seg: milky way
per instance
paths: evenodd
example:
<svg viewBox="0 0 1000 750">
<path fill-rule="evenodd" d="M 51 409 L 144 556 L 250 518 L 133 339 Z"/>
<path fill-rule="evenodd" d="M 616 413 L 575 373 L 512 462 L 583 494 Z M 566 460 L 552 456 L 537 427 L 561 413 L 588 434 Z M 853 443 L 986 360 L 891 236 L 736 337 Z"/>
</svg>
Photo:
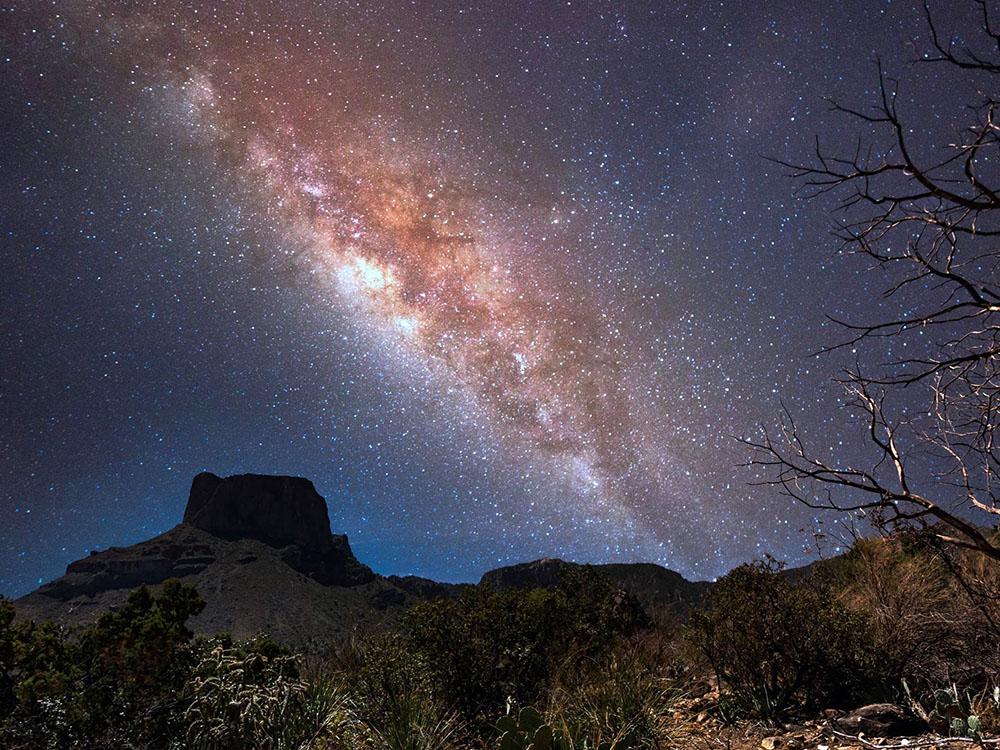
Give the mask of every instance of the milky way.
<svg viewBox="0 0 1000 750">
<path fill-rule="evenodd" d="M 374 117 L 360 122 L 332 107 L 321 94 L 300 91 L 294 72 L 309 65 L 292 53 L 280 65 L 258 66 L 245 50 L 216 52 L 210 35 L 185 28 L 178 39 L 153 18 L 112 18 L 105 23 L 127 37 L 127 48 L 156 51 L 139 59 L 156 72 L 148 84 L 165 92 L 165 109 L 248 194 L 250 211 L 275 223 L 297 265 L 310 280 L 297 291 L 351 307 L 390 357 L 417 360 L 445 390 L 451 408 L 471 408 L 505 455 L 538 467 L 554 484 L 561 510 L 614 520 L 629 537 L 628 547 L 649 541 L 642 513 L 650 497 L 664 496 L 673 464 L 667 434 L 669 401 L 654 390 L 638 339 L 644 336 L 626 310 L 615 310 L 583 276 L 548 264 L 530 238 L 506 232 L 498 215 L 549 224 L 555 233 L 577 213 L 553 197 L 548 214 L 510 205 L 487 161 L 462 154 L 461 140 L 431 151 L 415 141 L 403 126 L 391 127 Z M 333 89 L 341 83 L 334 75 L 323 82 Z"/>
<path fill-rule="evenodd" d="M 874 71 L 858 49 L 904 56 L 923 30 L 919 3 L 821 10 L 793 3 L 753 9 L 738 4 L 474 3 L 169 2 L 17 3 L 4 10 L 4 126 L 5 265 L 3 334 L 5 526 L 0 584 L 19 592 L 94 547 L 131 542 L 169 527 L 180 513 L 188 480 L 198 470 L 296 473 L 312 477 L 362 557 L 380 571 L 468 579 L 499 563 L 552 554 L 586 560 L 653 560 L 702 578 L 766 551 L 797 561 L 822 518 L 753 487 L 736 436 L 752 431 L 785 404 L 800 412 L 824 448 L 845 440 L 830 413 L 838 397 L 826 384 L 831 365 L 806 356 L 833 336 L 824 313 L 854 318 L 879 312 L 878 283 L 834 255 L 824 206 L 795 201 L 792 185 L 760 156 L 805 154 L 817 130 L 836 140 L 822 96 L 865 97 Z M 956 88 L 923 69 L 906 103 L 945 109 Z"/>
<path fill-rule="evenodd" d="M 352 305 L 379 336 L 427 361 L 444 382 L 467 394 L 506 443 L 551 458 L 583 491 L 630 498 L 629 473 L 649 476 L 654 467 L 640 465 L 639 447 L 662 404 L 647 402 L 646 414 L 630 414 L 632 364 L 626 343 L 630 325 L 600 311 L 605 307 L 538 262 L 531 246 L 511 248 L 480 201 L 468 196 L 462 173 L 472 167 L 408 152 L 407 145 L 375 128 L 372 147 L 343 138 L 345 124 L 318 111 L 302 123 L 285 113 L 275 117 L 222 100 L 207 75 L 196 75 L 179 83 L 196 126 L 237 158 L 234 168 L 257 191 L 264 205 L 255 209 L 275 216 L 317 287 L 302 289 L 302 294 L 336 293 L 340 301 Z"/>
</svg>

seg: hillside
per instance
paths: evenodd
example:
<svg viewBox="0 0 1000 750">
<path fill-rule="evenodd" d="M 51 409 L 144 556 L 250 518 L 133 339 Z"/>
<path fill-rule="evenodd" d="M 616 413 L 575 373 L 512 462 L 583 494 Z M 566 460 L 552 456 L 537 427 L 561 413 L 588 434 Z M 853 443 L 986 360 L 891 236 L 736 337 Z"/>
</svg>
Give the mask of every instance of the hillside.
<svg viewBox="0 0 1000 750">
<path fill-rule="evenodd" d="M 480 584 L 497 588 L 554 588 L 558 583 L 562 572 L 568 568 L 583 567 L 596 570 L 608 578 L 618 587 L 634 596 L 640 605 L 649 613 L 663 610 L 681 616 L 698 603 L 711 584 L 707 582 L 691 582 L 676 572 L 651 563 L 584 565 L 551 558 L 499 568 L 488 572 L 481 578 Z"/>
</svg>

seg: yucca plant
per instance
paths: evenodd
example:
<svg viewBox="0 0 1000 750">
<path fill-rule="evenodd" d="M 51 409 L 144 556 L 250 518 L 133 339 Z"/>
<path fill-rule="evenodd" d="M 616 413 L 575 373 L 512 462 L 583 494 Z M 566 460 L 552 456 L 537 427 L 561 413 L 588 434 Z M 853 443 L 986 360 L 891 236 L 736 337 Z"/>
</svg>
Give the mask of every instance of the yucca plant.
<svg viewBox="0 0 1000 750">
<path fill-rule="evenodd" d="M 279 747 L 301 750 L 346 750 L 351 746 L 345 742 L 350 737 L 353 720 L 349 698 L 340 680 L 334 675 L 318 671 L 304 680 L 305 690 L 298 701 L 298 708 L 286 717 L 279 740 Z"/>
<path fill-rule="evenodd" d="M 567 750 L 638 750 L 661 747 L 670 734 L 670 708 L 679 696 L 679 691 L 656 673 L 654 665 L 632 651 L 615 654 L 587 666 L 575 679 L 553 691 L 546 714 L 547 721 L 561 738 L 565 739 Z"/>
<path fill-rule="evenodd" d="M 416 692 L 411 692 L 394 696 L 389 709 L 376 712 L 367 711 L 364 705 L 356 705 L 351 712 L 353 726 L 351 732 L 352 747 L 374 750 L 460 750 L 460 724 L 454 714 L 441 709 L 429 695 Z"/>
<path fill-rule="evenodd" d="M 340 734 L 344 747 L 353 750 L 456 750 L 466 746 L 459 740 L 463 727 L 455 713 L 447 710 L 437 698 L 424 658 L 410 650 L 403 639 L 390 633 L 381 633 L 360 642 L 351 643 L 336 653 L 326 665 L 329 674 L 339 681 L 349 696 L 348 712 L 349 720 Z"/>
</svg>

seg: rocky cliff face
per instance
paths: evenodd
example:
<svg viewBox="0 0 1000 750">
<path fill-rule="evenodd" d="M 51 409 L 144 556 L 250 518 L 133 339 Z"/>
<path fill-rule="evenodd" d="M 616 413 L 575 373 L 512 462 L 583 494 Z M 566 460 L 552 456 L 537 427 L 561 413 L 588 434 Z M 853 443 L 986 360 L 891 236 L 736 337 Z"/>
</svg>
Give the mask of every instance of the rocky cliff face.
<svg viewBox="0 0 1000 750">
<path fill-rule="evenodd" d="M 372 581 L 376 575 L 355 558 L 345 535 L 331 534 L 326 501 L 317 493 L 311 481 L 297 477 L 244 474 L 223 479 L 211 473 L 203 473 L 195 476 L 183 519 L 184 523 L 226 540 L 254 539 L 283 551 L 283 559 L 292 567 L 327 585 L 355 585 Z"/>
<path fill-rule="evenodd" d="M 231 540 L 253 538 L 278 548 L 294 545 L 306 551 L 320 553 L 330 546 L 331 534 L 326 503 L 309 480 L 297 477 L 244 474 L 223 479 L 205 471 L 194 478 L 182 521 L 222 538 Z"/>
<path fill-rule="evenodd" d="M 169 532 L 146 542 L 127 548 L 111 548 L 70 564 L 65 576 L 41 587 L 37 592 L 65 602 L 78 596 L 94 596 L 106 591 L 158 584 L 171 577 L 184 578 L 201 573 L 219 559 L 219 550 L 228 542 L 252 540 L 272 548 L 266 554 L 324 585 L 351 586 L 372 582 L 377 576 L 354 557 L 345 534 L 336 536 L 331 533 L 325 500 L 318 494 L 310 481 L 302 478 L 246 474 L 223 479 L 212 474 L 202 473 L 195 477 L 182 524 Z"/>
</svg>

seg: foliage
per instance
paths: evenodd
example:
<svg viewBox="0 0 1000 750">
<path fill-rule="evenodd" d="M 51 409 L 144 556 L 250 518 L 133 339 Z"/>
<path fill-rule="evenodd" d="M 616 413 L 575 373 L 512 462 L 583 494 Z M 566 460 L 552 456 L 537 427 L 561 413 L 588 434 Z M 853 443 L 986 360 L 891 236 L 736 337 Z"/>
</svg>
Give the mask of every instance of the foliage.
<svg viewBox="0 0 1000 750">
<path fill-rule="evenodd" d="M 499 750 L 572 750 L 569 741 L 559 731 L 552 728 L 535 708 L 528 706 L 516 713 L 512 711 L 512 706 L 508 704 L 507 713 L 497 722 L 496 727 L 500 737 Z"/>
<path fill-rule="evenodd" d="M 848 705 L 857 698 L 869 668 L 860 633 L 864 632 L 866 622 L 840 605 L 825 586 L 792 583 L 773 562 L 741 565 L 716 583 L 702 606 L 692 614 L 688 635 L 696 647 L 704 655 L 727 690 L 725 707 L 730 715 L 751 715 L 769 719 L 781 714 L 795 703 L 837 705 Z"/>
<path fill-rule="evenodd" d="M 659 664 L 650 658 L 652 653 L 632 646 L 577 665 L 573 672 L 552 689 L 544 714 L 529 705 L 516 713 L 508 703 L 507 712 L 497 723 L 500 750 L 539 750 L 544 747 L 559 750 L 638 750 L 662 747 L 673 732 L 671 709 L 679 693 L 674 684 L 659 675 Z"/>
<path fill-rule="evenodd" d="M 171 581 L 156 594 L 140 588 L 118 609 L 76 633 L 49 623 L 15 622 L 11 606 L 0 600 L 0 694 L 7 708 L 0 720 L 0 746 L 14 748 L 194 748 L 198 750 L 454 750 L 491 747 L 503 750 L 627 750 L 689 746 L 703 730 L 691 717 L 717 706 L 703 670 L 711 665 L 720 680 L 722 718 L 747 716 L 774 719 L 784 713 L 899 698 L 904 685 L 911 707 L 941 733 L 976 737 L 1000 730 L 999 644 L 986 634 L 997 605 L 966 594 L 967 581 L 992 588 L 1000 576 L 980 555 L 945 556 L 918 534 L 889 539 L 860 540 L 847 555 L 819 563 L 811 571 L 785 571 L 773 561 L 741 566 L 715 584 L 681 633 L 648 627 L 633 602 L 591 571 L 572 571 L 555 590 L 473 589 L 457 599 L 420 604 L 407 612 L 398 628 L 360 638 L 323 661 L 310 661 L 267 640 L 193 639 L 187 622 L 202 606 L 194 590 Z M 693 677 L 698 679 L 696 698 L 681 696 Z"/>
<path fill-rule="evenodd" d="M 982 738 L 986 733 L 1000 731 L 1000 685 L 988 685 L 977 692 L 968 689 L 962 690 L 954 683 L 946 688 L 935 690 L 923 701 L 917 700 L 912 694 L 908 685 L 904 682 L 907 698 L 912 709 L 936 731 L 942 734 L 963 737 Z"/>
<path fill-rule="evenodd" d="M 530 705 L 542 696 L 554 671 L 566 660 L 596 654 L 608 649 L 618 637 L 634 629 L 639 622 L 631 602 L 622 599 L 608 581 L 585 569 L 568 571 L 556 590 L 526 590 L 477 587 L 455 599 L 421 603 L 410 610 L 404 620 L 404 632 L 411 648 L 423 657 L 444 702 L 456 708 L 468 720 L 485 724 L 501 712 L 509 698 L 519 705 Z"/>
<path fill-rule="evenodd" d="M 0 618 L 0 656 L 3 660 L 4 680 L 9 682 L 15 701 L 0 731 L 0 740 L 7 747 L 90 747 L 113 748 L 165 742 L 178 718 L 177 696 L 190 670 L 188 619 L 204 606 L 194 589 L 173 580 L 165 582 L 157 597 L 144 587 L 134 590 L 118 610 L 109 612 L 74 638 L 52 623 L 15 622 L 5 615 Z"/>
<path fill-rule="evenodd" d="M 350 698 L 350 713 L 353 724 L 352 746 L 360 748 L 383 748 L 387 750 L 447 750 L 456 746 L 461 726 L 452 712 L 448 710 L 435 698 L 431 674 L 422 655 L 411 650 L 400 636 L 392 634 L 376 634 L 361 644 L 355 643 L 338 654 L 334 664 L 335 670 Z"/>
<path fill-rule="evenodd" d="M 355 703 L 352 714 L 355 730 L 352 736 L 356 739 L 351 747 L 377 750 L 457 750 L 463 746 L 459 741 L 462 727 L 453 714 L 444 710 L 429 694 L 413 691 L 395 696 L 390 710 L 377 713 L 370 713 L 362 703 Z"/>
<path fill-rule="evenodd" d="M 929 669 L 931 663 L 947 644 L 951 628 L 942 614 L 953 606 L 953 593 L 950 589 L 948 575 L 941 563 L 914 539 L 898 536 L 890 540 L 859 540 L 849 552 L 830 566 L 829 576 L 838 593 L 838 599 L 853 612 L 863 613 L 866 619 L 866 638 L 879 659 L 871 666 L 878 671 L 877 680 L 883 684 L 900 685 L 903 679 Z"/>
<path fill-rule="evenodd" d="M 0 596 L 0 723 L 8 716 L 15 706 L 15 684 L 14 671 L 15 645 L 12 624 L 14 620 L 15 612 L 13 605 L 4 598 Z"/>
<path fill-rule="evenodd" d="M 960 551 L 938 544 L 931 533 L 910 531 L 885 538 L 858 540 L 847 554 L 823 565 L 829 583 L 834 589 L 839 602 L 865 619 L 867 647 L 877 656 L 870 665 L 874 672 L 867 677 L 874 683 L 898 689 L 904 678 L 915 691 L 923 692 L 954 681 L 977 685 L 1000 672 L 1000 630 L 1000 598 L 996 584 L 1000 577 L 1000 566 L 972 551 Z"/>
</svg>

